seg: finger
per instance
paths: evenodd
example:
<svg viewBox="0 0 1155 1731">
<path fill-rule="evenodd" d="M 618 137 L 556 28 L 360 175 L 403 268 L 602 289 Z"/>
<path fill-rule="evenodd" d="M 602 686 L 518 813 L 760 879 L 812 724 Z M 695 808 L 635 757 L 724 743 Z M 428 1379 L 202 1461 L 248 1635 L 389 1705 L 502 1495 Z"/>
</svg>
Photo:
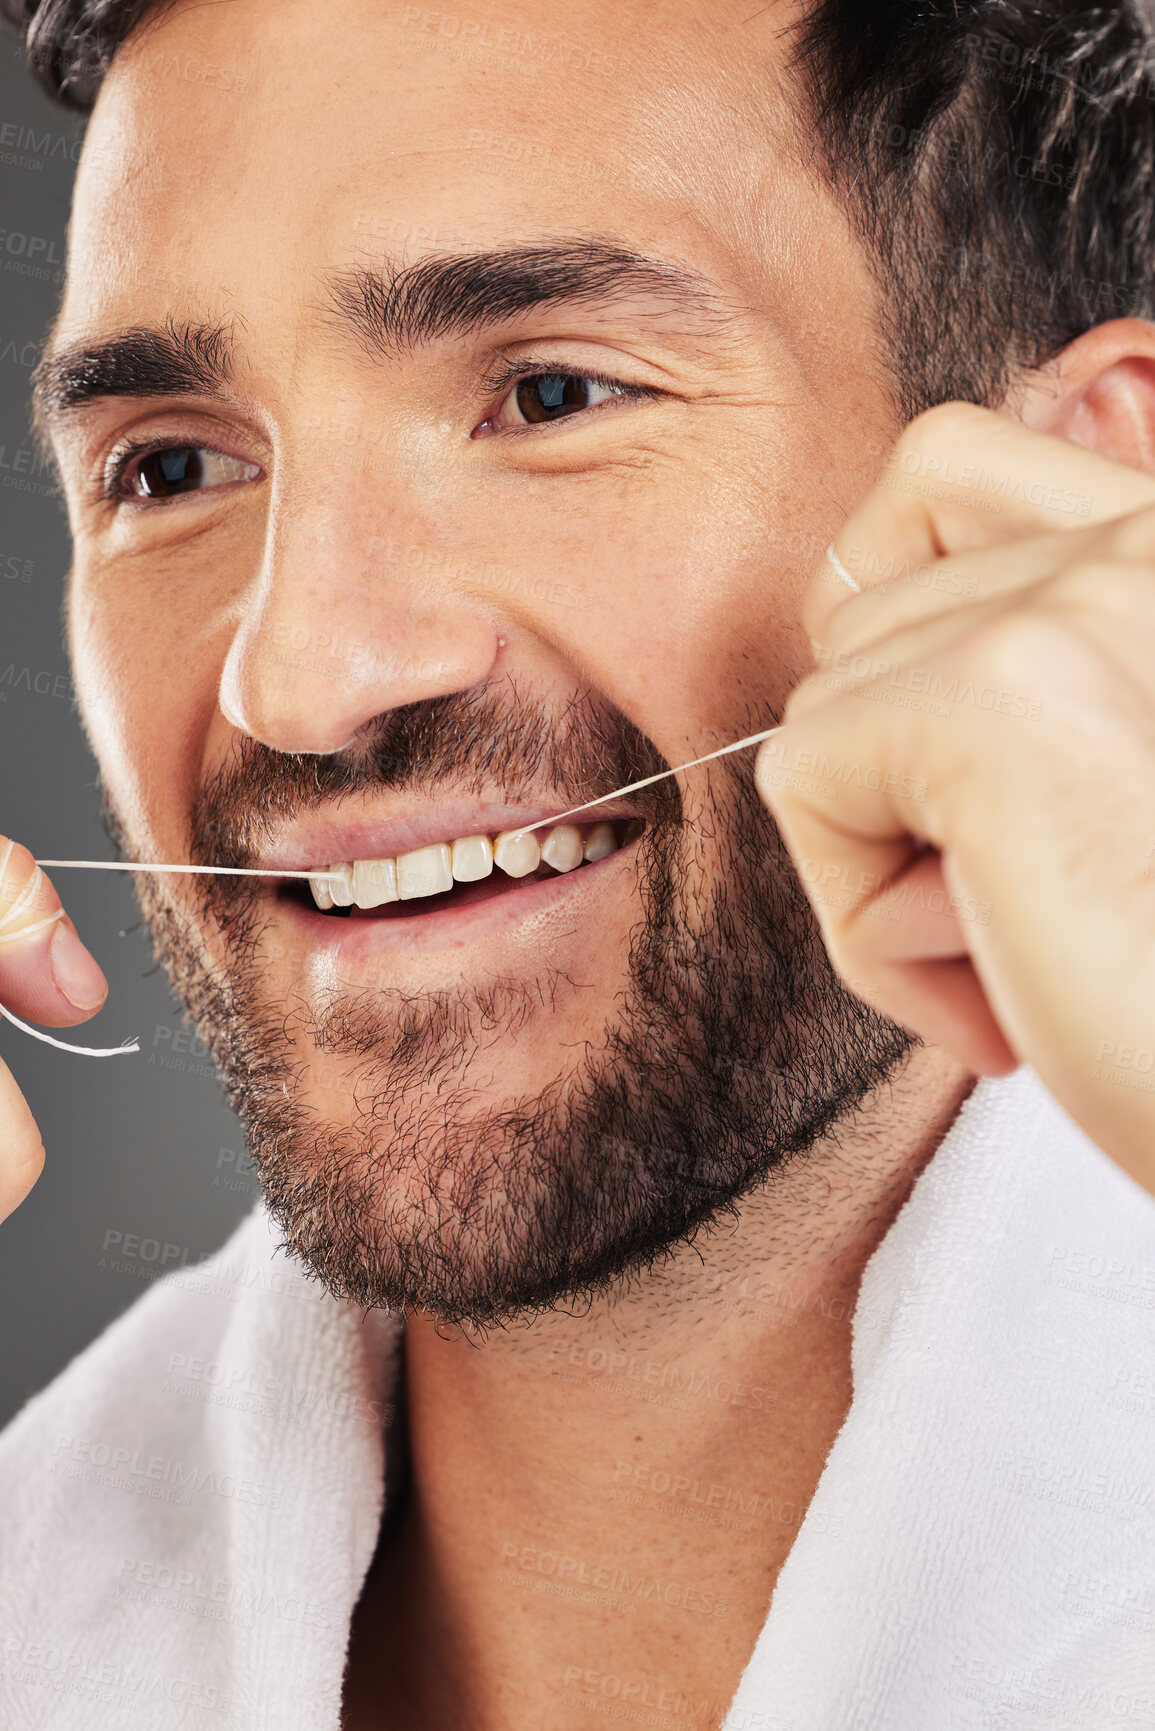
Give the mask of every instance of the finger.
<svg viewBox="0 0 1155 1731">
<path fill-rule="evenodd" d="M 16 1014 L 48 1026 L 71 1025 L 95 1013 L 106 998 L 108 987 L 102 971 L 80 940 L 54 888 L 26 848 L 0 836 L 0 1002 Z"/>
<path fill-rule="evenodd" d="M 1007 598 L 913 624 L 878 641 L 855 642 L 849 631 L 833 630 L 834 646 L 814 643 L 815 669 L 791 693 L 784 710 L 784 719 L 793 724 L 820 710 L 839 694 L 902 705 L 938 718 L 948 717 L 960 692 L 966 689 L 966 681 L 950 670 L 963 662 L 968 640 L 1016 611 L 1016 599 Z M 1012 686 L 980 682 L 969 687 L 973 698 L 1002 717 L 1039 719 L 1044 704 L 1041 692 L 1023 683 Z"/>
<path fill-rule="evenodd" d="M 999 546 L 914 567 L 905 562 L 895 565 L 891 579 L 851 596 L 826 617 L 821 644 L 832 651 L 855 650 L 928 622 L 954 618 L 971 622 L 983 606 L 1024 598 L 1027 591 L 1059 575 L 1111 564 L 1143 572 L 1146 583 L 1155 560 L 1155 509 L 1147 508 L 1084 530 L 1029 538 L 1009 547 Z"/>
<path fill-rule="evenodd" d="M 26 1197 L 42 1171 L 45 1155 L 39 1131 L 31 1111 L 7 1066 L 0 1060 L 0 1220 L 6 1218 Z"/>
<path fill-rule="evenodd" d="M 1020 1062 L 991 1012 L 984 989 L 971 958 L 964 930 L 967 925 L 989 923 L 991 907 L 950 889 L 937 850 L 915 850 L 907 866 L 895 878 L 879 885 L 864 899 L 853 922 L 842 928 L 836 941 L 838 971 L 845 980 L 869 980 L 873 988 L 872 1004 L 931 1043 L 941 1045 L 979 1074 L 1005 1075 Z"/>
<path fill-rule="evenodd" d="M 759 780 L 759 788 L 771 809 L 815 910 L 830 961 L 841 979 L 854 990 L 868 984 L 871 1005 L 930 1044 L 941 1046 L 976 1074 L 1004 1076 L 1020 1063 L 992 1012 L 963 937 L 963 921 L 988 916 L 989 911 L 947 890 L 938 853 L 922 853 L 909 833 L 887 835 L 884 825 L 865 846 L 861 826 L 842 834 L 826 813 L 812 815 L 805 804 L 781 799 L 774 779 Z"/>
<path fill-rule="evenodd" d="M 870 978 L 872 1006 L 917 1035 L 927 1044 L 942 1047 L 976 1075 L 996 1077 L 1010 1074 L 1021 1062 L 1007 1041 L 990 1008 L 984 989 L 969 956 L 949 960 L 921 962 L 915 959 L 895 966 L 878 966 Z"/>
<path fill-rule="evenodd" d="M 1098 527 L 1075 536 L 1051 535 L 1022 540 L 1011 550 L 1001 546 L 963 556 L 911 565 L 909 561 L 891 559 L 886 581 L 880 581 L 834 606 L 826 605 L 822 619 L 813 612 L 809 621 L 813 641 L 834 652 L 860 649 L 930 620 L 951 619 L 975 613 L 976 609 L 1017 596 L 1051 575 L 1079 549 L 1091 553 L 1103 537 L 1103 529 Z M 1152 544 L 1155 551 L 1155 522 L 1152 523 Z"/>
<path fill-rule="evenodd" d="M 881 478 L 844 525 L 868 548 L 885 545 L 898 533 L 904 549 L 925 559 L 1054 531 L 1082 528 L 1155 505 L 1155 477 L 1063 438 L 1031 429 L 1009 416 L 960 402 L 937 406 L 914 419 L 901 434 Z"/>
<path fill-rule="evenodd" d="M 872 1005 L 927 1041 L 943 1047 L 977 1074 L 1004 1075 L 1021 1061 L 995 1016 L 972 954 L 974 931 L 989 921 L 990 909 L 947 885 L 940 855 L 926 846 L 937 828 L 934 798 L 922 803 L 870 788 L 873 744 L 899 767 L 892 786 L 904 786 L 904 751 L 917 749 L 909 716 L 850 716 L 846 699 L 834 699 L 806 722 L 788 724 L 801 752 L 811 763 L 826 758 L 844 768 L 857 751 L 862 775 L 824 789 L 817 774 L 809 791 L 801 791 L 796 778 L 783 787 L 774 743 L 763 746 L 754 770 L 759 791 L 771 809 L 813 905 L 830 961 L 845 983 L 868 982 Z"/>
<path fill-rule="evenodd" d="M 879 480 L 843 525 L 833 547 L 863 591 L 885 584 L 896 565 L 917 566 L 1050 532 L 1065 535 L 1155 505 L 1155 477 L 1065 440 L 1029 429 L 1005 414 L 953 402 L 931 409 L 911 422 L 895 445 Z M 816 573 L 803 600 L 803 620 L 810 635 L 822 641 L 826 618 L 853 600 L 852 591 L 827 568 Z"/>
</svg>

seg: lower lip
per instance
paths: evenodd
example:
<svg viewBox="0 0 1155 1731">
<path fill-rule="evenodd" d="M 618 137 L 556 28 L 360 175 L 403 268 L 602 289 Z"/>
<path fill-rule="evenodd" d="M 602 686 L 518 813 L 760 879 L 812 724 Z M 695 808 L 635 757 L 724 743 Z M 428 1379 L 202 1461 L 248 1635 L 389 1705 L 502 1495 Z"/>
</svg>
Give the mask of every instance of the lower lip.
<svg viewBox="0 0 1155 1731">
<path fill-rule="evenodd" d="M 601 894 L 626 871 L 633 873 L 637 844 L 635 839 L 599 861 L 582 865 L 570 872 L 528 882 L 515 880 L 504 892 L 438 907 L 436 896 L 413 902 L 414 913 L 335 917 L 280 896 L 277 904 L 311 950 L 322 950 L 345 961 L 380 955 L 384 950 L 420 954 L 498 939 L 510 940 L 513 936 L 547 924 L 561 912 L 567 916 L 589 897 Z"/>
</svg>

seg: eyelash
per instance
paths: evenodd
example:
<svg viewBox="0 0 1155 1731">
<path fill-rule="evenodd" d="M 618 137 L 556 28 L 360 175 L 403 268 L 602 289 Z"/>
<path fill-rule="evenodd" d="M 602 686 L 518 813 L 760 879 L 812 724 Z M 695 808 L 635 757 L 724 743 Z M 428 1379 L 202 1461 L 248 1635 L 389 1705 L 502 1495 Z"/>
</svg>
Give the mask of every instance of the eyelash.
<svg viewBox="0 0 1155 1731">
<path fill-rule="evenodd" d="M 130 463 L 139 456 L 165 450 L 185 448 L 178 437 L 165 438 L 161 437 L 129 442 L 115 449 L 110 455 L 102 472 L 98 493 L 103 501 L 115 503 L 125 500 L 131 501 L 135 496 L 121 493 L 120 488 Z M 194 448 L 194 441 L 186 441 L 188 448 Z"/>
<path fill-rule="evenodd" d="M 480 381 L 482 388 L 491 393 L 501 391 L 516 383 L 528 382 L 533 379 L 553 375 L 578 377 L 613 391 L 624 398 L 634 400 L 653 399 L 661 394 L 656 387 L 630 384 L 616 377 L 543 357 L 523 357 L 508 363 Z"/>
<path fill-rule="evenodd" d="M 481 387 L 488 393 L 495 394 L 517 384 L 552 375 L 576 376 L 611 391 L 622 399 L 637 401 L 651 400 L 662 394 L 654 387 L 632 385 L 611 375 L 574 367 L 544 358 L 533 357 L 510 362 L 480 380 Z M 100 499 L 113 503 L 138 497 L 120 491 L 132 460 L 161 450 L 182 448 L 179 438 L 154 438 L 125 443 L 111 453 L 102 473 L 100 484 Z M 508 428 L 501 431 L 517 433 L 537 431 L 536 425 L 523 428 Z M 579 415 L 594 411 L 579 411 Z M 153 507 L 166 501 L 156 501 Z"/>
</svg>

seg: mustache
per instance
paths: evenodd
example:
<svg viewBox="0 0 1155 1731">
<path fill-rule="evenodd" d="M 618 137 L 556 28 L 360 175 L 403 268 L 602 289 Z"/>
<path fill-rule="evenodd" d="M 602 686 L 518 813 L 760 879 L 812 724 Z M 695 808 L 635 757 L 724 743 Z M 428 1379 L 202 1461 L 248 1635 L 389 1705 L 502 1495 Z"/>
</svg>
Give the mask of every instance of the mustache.
<svg viewBox="0 0 1155 1731">
<path fill-rule="evenodd" d="M 229 756 L 200 788 L 190 818 L 190 858 L 193 863 L 249 867 L 282 826 L 341 800 L 382 791 L 403 792 L 426 798 L 447 787 L 479 798 L 498 790 L 511 801 L 566 807 L 672 767 L 655 746 L 618 708 L 583 691 L 560 706 L 531 697 L 510 680 L 502 687 L 437 697 L 385 712 L 366 726 L 349 746 L 328 755 L 282 753 L 252 738 L 238 737 Z M 638 794 L 635 809 L 651 826 L 671 829 L 683 821 L 681 793 L 672 777 Z M 215 900 L 242 898 L 252 887 L 236 880 L 204 886 Z"/>
</svg>

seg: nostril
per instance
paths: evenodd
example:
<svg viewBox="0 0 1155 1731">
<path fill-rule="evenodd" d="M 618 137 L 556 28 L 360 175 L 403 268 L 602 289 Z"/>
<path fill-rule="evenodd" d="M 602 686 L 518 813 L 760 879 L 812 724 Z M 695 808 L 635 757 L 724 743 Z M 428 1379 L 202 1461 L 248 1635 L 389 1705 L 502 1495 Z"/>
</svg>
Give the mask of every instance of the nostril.
<svg viewBox="0 0 1155 1731">
<path fill-rule="evenodd" d="M 245 737 L 282 755 L 305 756 L 333 756 L 352 749 L 358 740 L 358 730 L 348 731 L 343 727 L 336 729 L 329 736 L 321 735 L 315 730 L 307 735 L 301 733 L 299 719 L 290 724 L 282 725 L 273 720 L 246 721 L 229 714 L 222 701 L 220 707 L 225 720 Z"/>
<path fill-rule="evenodd" d="M 346 706 L 334 706 L 335 713 L 327 718 L 318 704 L 311 709 L 302 699 L 285 708 L 284 670 L 279 670 L 276 689 L 263 693 L 271 701 L 261 702 L 262 693 L 254 686 L 250 688 L 250 702 L 242 696 L 243 681 L 231 657 L 223 670 L 218 695 L 218 707 L 225 721 L 240 734 L 282 754 L 304 756 L 327 756 L 353 749 L 364 727 L 363 719 L 352 720 Z"/>
</svg>

